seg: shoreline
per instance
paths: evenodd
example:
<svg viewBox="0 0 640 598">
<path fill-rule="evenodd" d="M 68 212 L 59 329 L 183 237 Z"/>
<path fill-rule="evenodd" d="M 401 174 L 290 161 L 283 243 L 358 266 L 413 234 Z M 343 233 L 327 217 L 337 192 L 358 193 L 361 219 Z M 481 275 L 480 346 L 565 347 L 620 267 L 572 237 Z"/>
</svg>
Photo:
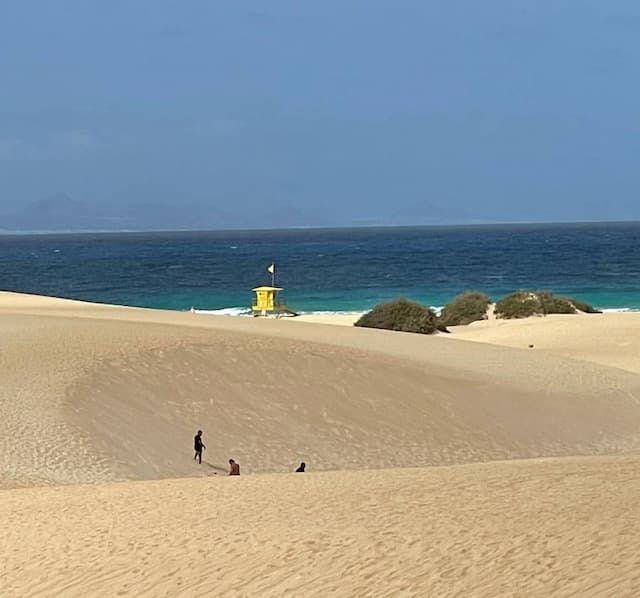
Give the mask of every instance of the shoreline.
<svg viewBox="0 0 640 598">
<path fill-rule="evenodd" d="M 277 335 L 301 340 L 316 339 L 331 343 L 365 333 L 393 340 L 403 355 L 411 355 L 404 347 L 424 342 L 421 338 L 428 337 L 468 343 L 483 343 L 489 345 L 548 352 L 564 358 L 578 359 L 640 373 L 640 311 L 611 311 L 593 314 L 557 314 L 519 319 L 491 319 L 474 322 L 469 325 L 449 327 L 450 334 L 423 335 L 353 327 L 360 314 L 305 314 L 295 317 L 273 318 L 260 318 L 156 309 L 88 302 L 59 298 L 0 291 L 0 311 L 43 316 L 70 316 L 74 318 L 103 319 L 156 324 L 169 323 L 195 329 L 222 329 L 262 335 Z M 339 336 L 335 336 L 329 329 L 340 330 Z M 368 347 L 368 341 L 359 346 Z"/>
<path fill-rule="evenodd" d="M 242 308 L 236 307 L 211 310 L 202 310 L 195 308 L 184 310 L 150 307 L 145 307 L 89 301 L 52 296 L 32 294 L 0 290 L 0 309 L 30 310 L 39 308 L 57 310 L 64 310 L 77 308 L 81 310 L 94 309 L 107 311 L 112 310 L 136 311 L 140 313 L 160 313 L 197 316 L 205 319 L 211 316 L 215 318 L 267 321 L 282 321 L 351 326 L 367 311 L 326 311 L 302 312 L 294 317 L 281 317 L 253 318 L 248 310 L 241 313 Z M 571 314 L 551 314 L 544 316 L 535 316 L 527 318 L 501 319 L 490 317 L 486 320 L 480 320 L 464 326 L 450 326 L 450 333 L 455 336 L 473 336 L 461 334 L 467 331 L 496 326 L 518 326 L 525 322 L 539 322 L 560 319 L 605 318 L 619 317 L 623 316 L 635 319 L 640 318 L 640 309 L 630 308 L 603 308 L 600 313 L 588 314 L 581 313 Z"/>
<path fill-rule="evenodd" d="M 104 302 L 100 301 L 12 291 L 0 289 L 0 294 L 15 297 L 16 302 L 28 301 L 32 302 L 38 300 L 44 301 L 67 302 L 99 306 L 181 313 L 191 313 L 203 316 L 252 317 L 250 307 L 235 306 L 207 309 L 197 307 L 185 308 L 146 306 Z M 324 323 L 336 323 L 343 325 L 349 322 L 353 322 L 373 308 L 367 309 L 340 309 L 301 311 L 294 317 L 272 318 L 277 319 Z M 602 307 L 593 305 L 602 314 L 640 313 L 640 307 Z M 435 306 L 424 303 L 425 306 L 439 313 L 444 307 L 444 305 Z M 552 316 L 565 314 L 548 314 Z M 534 318 L 543 316 L 534 316 Z"/>
</svg>

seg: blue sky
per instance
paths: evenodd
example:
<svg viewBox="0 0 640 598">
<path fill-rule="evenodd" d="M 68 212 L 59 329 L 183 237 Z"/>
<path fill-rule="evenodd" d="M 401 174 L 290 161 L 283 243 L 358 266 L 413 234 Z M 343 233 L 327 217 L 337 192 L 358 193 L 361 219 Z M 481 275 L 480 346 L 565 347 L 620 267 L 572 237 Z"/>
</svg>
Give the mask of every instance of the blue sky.
<svg viewBox="0 0 640 598">
<path fill-rule="evenodd" d="M 0 214 L 11 213 L 46 197 L 64 195 L 110 216 L 135 208 L 138 215 L 155 210 L 170 222 L 178 212 L 210 215 L 206 226 L 229 223 L 234 225 L 411 223 L 540 220 L 640 219 L 640 119 L 640 4 L 631 0 L 483 1 L 215 2 L 211 0 L 65 1 L 7 0 L 0 5 Z"/>
</svg>

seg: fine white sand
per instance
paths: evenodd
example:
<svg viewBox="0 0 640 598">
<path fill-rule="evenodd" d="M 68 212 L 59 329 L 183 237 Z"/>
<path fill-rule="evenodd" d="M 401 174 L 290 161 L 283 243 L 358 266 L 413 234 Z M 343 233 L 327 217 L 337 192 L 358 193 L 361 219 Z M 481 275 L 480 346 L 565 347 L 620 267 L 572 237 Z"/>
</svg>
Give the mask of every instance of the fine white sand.
<svg viewBox="0 0 640 598">
<path fill-rule="evenodd" d="M 614 312 L 599 314 L 560 315 L 528 318 L 520 320 L 492 320 L 473 323 L 471 326 L 452 327 L 452 337 L 461 339 L 526 349 L 533 344 L 533 350 L 544 351 L 571 358 L 583 360 L 640 373 L 640 312 L 618 313 Z"/>
<path fill-rule="evenodd" d="M 581 458 L 544 461 L 517 461 L 453 467 L 273 475 L 16 490 L 0 492 L 0 516 L 4 523 L 2 584 L 4 597 L 43 596 L 87 597 L 92 596 L 475 596 L 634 597 L 640 592 L 640 572 L 637 548 L 640 525 L 636 499 L 640 494 L 639 458 Z"/>
<path fill-rule="evenodd" d="M 302 322 L 337 325 L 344 326 L 353 326 L 355 322 L 359 319 L 361 314 L 304 314 L 291 318 L 283 318 L 283 321 Z"/>
<path fill-rule="evenodd" d="M 639 590 L 635 546 L 640 539 L 636 511 L 640 441 L 640 319 L 637 314 L 610 314 L 482 323 L 433 337 L 295 321 L 224 317 L 118 307 L 0 293 L 0 488 L 0 515 L 5 523 L 0 587 L 2 596 L 382 595 L 539 596 L 636 596 Z M 205 463 L 193 462 L 192 441 L 196 428 L 204 429 Z M 240 462 L 243 475 L 235 479 L 224 476 L 229 456 Z M 309 474 L 290 474 L 301 459 L 308 463 Z"/>
</svg>

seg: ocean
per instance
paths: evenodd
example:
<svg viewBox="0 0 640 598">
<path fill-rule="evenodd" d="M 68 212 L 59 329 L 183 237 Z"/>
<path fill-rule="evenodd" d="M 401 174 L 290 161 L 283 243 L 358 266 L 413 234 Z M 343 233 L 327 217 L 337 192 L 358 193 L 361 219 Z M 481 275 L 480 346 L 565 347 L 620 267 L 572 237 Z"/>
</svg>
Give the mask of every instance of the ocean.
<svg viewBox="0 0 640 598">
<path fill-rule="evenodd" d="M 402 296 L 436 307 L 442 306 L 463 290 L 482 290 L 495 300 L 512 291 L 522 289 L 550 290 L 585 300 L 604 310 L 640 309 L 640 223 L 561 224 L 370 228 L 351 229 L 16 235 L 0 235 L 0 289 L 117 304 L 180 310 L 192 309 L 237 315 L 248 313 L 254 286 L 271 283 L 267 265 L 275 263 L 277 285 L 283 287 L 283 300 L 297 312 L 362 312 L 383 301 Z"/>
</svg>

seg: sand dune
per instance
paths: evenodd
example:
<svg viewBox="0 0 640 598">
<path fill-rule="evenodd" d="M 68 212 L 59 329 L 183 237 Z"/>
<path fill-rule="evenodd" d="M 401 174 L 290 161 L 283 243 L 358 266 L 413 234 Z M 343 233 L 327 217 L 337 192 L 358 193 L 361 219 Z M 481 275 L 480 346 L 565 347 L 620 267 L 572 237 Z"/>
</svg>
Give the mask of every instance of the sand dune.
<svg viewBox="0 0 640 598">
<path fill-rule="evenodd" d="M 640 590 L 635 553 L 640 523 L 635 513 L 640 445 L 640 372 L 634 331 L 640 322 L 633 313 L 479 324 L 435 337 L 290 321 L 224 317 L 119 307 L 0 293 L 0 488 L 0 512 L 4 525 L 0 590 L 1 596 L 203 596 L 313 596 L 636 596 Z M 192 460 L 191 438 L 198 427 L 205 429 L 205 462 L 201 467 Z M 244 475 L 236 479 L 223 476 L 228 457 L 239 460 Z M 310 474 L 288 474 L 302 459 L 310 465 Z"/>
<path fill-rule="evenodd" d="M 63 302 L 6 295 L 4 306 L 0 298 L 0 326 L 3 330 L 0 429 L 5 444 L 0 460 L 0 477 L 4 486 L 90 482 L 209 475 L 223 468 L 229 456 L 240 460 L 246 473 L 289 471 L 300 459 L 312 463 L 315 470 L 434 465 L 529 457 L 623 453 L 639 449 L 640 378 L 634 374 L 546 354 L 440 338 L 361 329 L 166 312 Z M 196 428 L 205 429 L 206 467 L 199 467 L 192 461 L 191 442 Z"/>
<path fill-rule="evenodd" d="M 478 322 L 468 326 L 456 327 L 452 329 L 454 338 L 521 348 L 526 348 L 533 343 L 535 350 L 551 352 L 558 355 L 587 361 L 640 373 L 640 312 L 575 315 L 557 315 L 519 320 L 498 320 Z"/>
<path fill-rule="evenodd" d="M 637 508 L 639 458 L 591 458 L 492 463 L 452 467 L 311 474 L 281 474 L 226 478 L 15 490 L 0 492 L 0 516 L 4 522 L 3 597 L 50 596 L 80 597 L 93 596 L 477 596 L 632 597 L 640 592 L 640 564 L 636 549 L 640 523 Z"/>
</svg>

